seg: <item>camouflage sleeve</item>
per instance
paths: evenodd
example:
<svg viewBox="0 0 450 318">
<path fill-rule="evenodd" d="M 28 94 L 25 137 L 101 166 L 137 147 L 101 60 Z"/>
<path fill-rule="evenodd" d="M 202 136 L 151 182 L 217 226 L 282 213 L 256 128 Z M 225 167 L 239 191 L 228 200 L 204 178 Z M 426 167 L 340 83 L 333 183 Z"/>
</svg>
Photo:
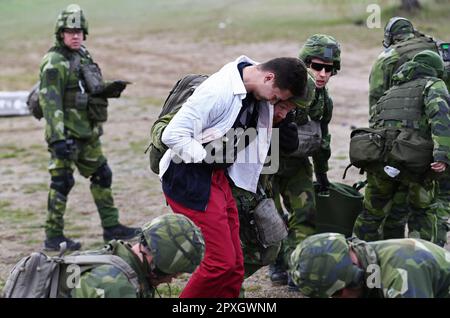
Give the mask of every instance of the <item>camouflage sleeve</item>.
<svg viewBox="0 0 450 318">
<path fill-rule="evenodd" d="M 121 271 L 113 266 L 107 265 L 104 265 L 93 268 L 92 270 L 81 275 L 80 280 L 80 285 L 72 290 L 72 297 L 77 298 L 137 298 L 137 293 L 133 286 Z"/>
<path fill-rule="evenodd" d="M 63 96 L 70 66 L 68 61 L 61 55 L 55 52 L 49 52 L 44 58 L 40 70 L 40 81 L 39 102 L 42 108 L 44 117 L 46 121 L 46 139 L 49 145 L 56 141 L 65 139 L 64 127 Z"/>
<path fill-rule="evenodd" d="M 450 165 L 450 113 L 449 115 L 450 107 L 450 98 L 445 83 L 441 80 L 427 83 L 426 89 L 424 95 L 425 112 L 428 118 L 429 124 L 431 128 L 431 133 L 434 145 L 433 157 L 435 161 L 439 161 L 444 162 Z"/>
<path fill-rule="evenodd" d="M 161 141 L 163 132 L 167 125 L 173 117 L 176 114 L 172 114 L 170 113 L 160 118 L 152 125 L 150 133 L 151 137 L 151 141 L 154 146 L 163 153 L 165 151 L 169 148 Z"/>
<path fill-rule="evenodd" d="M 317 173 L 326 173 L 329 169 L 328 165 L 328 161 L 331 156 L 331 137 L 328 126 L 330 121 L 331 121 L 333 108 L 333 103 L 326 90 L 324 90 L 323 103 L 323 113 L 320 119 L 321 125 L 322 137 L 321 146 L 318 152 L 311 157 L 313 157 L 314 171 Z"/>
<path fill-rule="evenodd" d="M 372 67 L 369 77 L 369 115 L 372 115 L 373 111 L 372 110 L 373 107 L 381 97 L 387 89 L 388 90 L 392 85 L 392 77 L 394 72 L 394 68 L 399 59 L 398 53 L 393 49 L 387 51 L 380 54 L 375 62 Z"/>
</svg>

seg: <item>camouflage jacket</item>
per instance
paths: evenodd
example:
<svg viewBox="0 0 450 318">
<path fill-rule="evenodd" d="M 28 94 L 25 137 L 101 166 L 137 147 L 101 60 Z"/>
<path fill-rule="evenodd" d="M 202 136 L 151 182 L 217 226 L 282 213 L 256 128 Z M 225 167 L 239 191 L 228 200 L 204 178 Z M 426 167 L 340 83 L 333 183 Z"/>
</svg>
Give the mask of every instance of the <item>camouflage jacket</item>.
<svg viewBox="0 0 450 318">
<path fill-rule="evenodd" d="M 383 94 L 386 91 L 393 85 L 392 77 L 401 65 L 411 59 L 415 53 L 417 53 L 422 50 L 430 49 L 438 53 L 438 49 L 433 39 L 427 36 L 421 35 L 415 37 L 407 37 L 400 41 L 389 47 L 378 56 L 372 67 L 369 78 L 369 114 L 372 115 L 372 108 Z M 411 45 L 411 52 L 402 57 L 398 49 Z M 450 78 L 446 78 L 446 84 L 449 89 L 450 86 Z M 423 41 L 422 45 L 418 44 Z"/>
<path fill-rule="evenodd" d="M 433 156 L 434 160 L 443 162 L 450 164 L 450 106 L 450 98 L 445 83 L 441 80 L 435 77 L 436 75 L 435 71 L 422 64 L 410 61 L 402 65 L 398 71 L 393 75 L 393 82 L 394 86 L 386 92 L 383 98 L 385 98 L 399 86 L 405 83 L 413 81 L 417 81 L 424 78 L 428 79 L 423 92 L 423 111 L 421 120 L 419 122 L 419 131 L 425 131 L 430 135 L 434 143 Z M 370 127 L 378 128 L 380 125 L 374 122 L 377 115 L 377 103 L 374 107 L 374 113 L 370 120 Z M 397 127 L 403 127 L 403 123 L 399 121 Z"/>
<path fill-rule="evenodd" d="M 83 91 L 80 87 L 80 77 L 78 69 L 71 70 L 71 66 L 70 59 L 80 58 L 80 65 L 93 63 L 91 56 L 84 46 L 80 50 L 76 51 L 69 50 L 57 41 L 55 45 L 44 57 L 41 63 L 40 70 L 40 83 L 39 100 L 46 121 L 45 138 L 48 144 L 52 144 L 56 141 L 63 140 L 69 137 L 80 139 L 89 139 L 99 137 L 102 133 L 102 129 L 101 124 L 95 123 L 89 120 L 87 106 L 81 107 L 74 106 L 75 93 Z"/>
<path fill-rule="evenodd" d="M 369 297 L 396 298 L 450 298 L 450 252 L 434 244 L 424 240 L 418 239 L 394 239 L 367 243 L 375 252 L 377 259 L 378 268 L 369 270 L 367 280 L 371 282 L 375 288 L 369 291 Z M 367 256 L 361 254 L 361 250 L 357 249 L 356 252 L 360 260 Z"/>
<path fill-rule="evenodd" d="M 148 283 L 143 265 L 135 253 L 131 250 L 131 246 L 127 243 L 120 241 L 112 240 L 104 249 L 97 251 L 87 251 L 82 254 L 111 254 L 119 256 L 129 264 L 137 274 L 141 289 L 138 295 L 135 289 L 124 274 L 117 268 L 111 265 L 103 265 L 97 266 L 81 274 L 79 287 L 72 290 L 71 296 L 75 298 L 154 298 L 154 289 Z"/>
</svg>

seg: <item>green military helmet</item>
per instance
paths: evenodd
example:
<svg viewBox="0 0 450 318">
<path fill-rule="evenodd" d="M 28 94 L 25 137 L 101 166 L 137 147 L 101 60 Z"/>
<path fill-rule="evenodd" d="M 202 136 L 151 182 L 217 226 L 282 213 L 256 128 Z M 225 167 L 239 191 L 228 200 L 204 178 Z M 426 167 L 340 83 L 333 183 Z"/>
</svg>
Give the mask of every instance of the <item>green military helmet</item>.
<svg viewBox="0 0 450 318">
<path fill-rule="evenodd" d="M 301 49 L 298 57 L 308 65 L 311 61 L 312 58 L 318 58 L 326 62 L 333 62 L 333 68 L 332 75 L 335 75 L 340 68 L 341 61 L 340 56 L 341 50 L 340 45 L 334 37 L 328 35 L 322 34 L 315 34 L 308 38 Z"/>
<path fill-rule="evenodd" d="M 444 70 L 445 68 L 444 63 L 440 55 L 430 50 L 425 50 L 418 53 L 413 57 L 413 61 L 418 63 L 423 64 L 432 68 L 437 72 L 437 77 L 442 78 L 444 74 Z"/>
<path fill-rule="evenodd" d="M 183 272 L 192 273 L 200 263 L 203 257 L 205 246 L 203 237 L 199 228 L 190 220 L 186 217 L 180 214 L 165 214 L 154 219 L 150 222 L 144 225 L 142 229 L 142 238 L 146 247 L 150 249 L 153 257 L 153 262 L 157 269 L 167 274 L 181 273 Z"/>
<path fill-rule="evenodd" d="M 60 33 L 65 29 L 82 29 L 84 34 L 84 40 L 88 32 L 88 23 L 83 12 L 81 8 L 78 4 L 71 4 L 59 14 L 55 26 L 55 34 L 58 39 L 60 38 Z"/>
<path fill-rule="evenodd" d="M 414 28 L 412 24 L 408 19 L 401 17 L 392 17 L 388 22 L 385 27 L 384 31 L 384 35 L 383 46 L 387 48 L 394 43 L 396 37 L 414 33 Z"/>
<path fill-rule="evenodd" d="M 305 296 L 321 298 L 328 298 L 338 291 L 349 286 L 359 286 L 363 280 L 364 275 L 364 271 L 355 265 L 353 263 L 349 254 L 349 246 L 345 238 L 342 234 L 334 233 L 324 233 L 311 236 L 298 245 L 291 255 L 289 272 L 294 282 Z"/>
</svg>

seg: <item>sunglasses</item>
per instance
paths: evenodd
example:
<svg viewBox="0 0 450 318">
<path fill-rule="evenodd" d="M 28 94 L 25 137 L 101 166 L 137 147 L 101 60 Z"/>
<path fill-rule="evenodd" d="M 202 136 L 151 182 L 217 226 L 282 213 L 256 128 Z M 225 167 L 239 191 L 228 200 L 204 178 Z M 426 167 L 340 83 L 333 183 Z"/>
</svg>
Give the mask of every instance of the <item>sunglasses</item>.
<svg viewBox="0 0 450 318">
<path fill-rule="evenodd" d="M 324 64 L 320 63 L 317 63 L 311 62 L 310 65 L 311 68 L 315 70 L 320 72 L 324 68 L 326 73 L 332 72 L 333 68 L 333 65 Z"/>
</svg>

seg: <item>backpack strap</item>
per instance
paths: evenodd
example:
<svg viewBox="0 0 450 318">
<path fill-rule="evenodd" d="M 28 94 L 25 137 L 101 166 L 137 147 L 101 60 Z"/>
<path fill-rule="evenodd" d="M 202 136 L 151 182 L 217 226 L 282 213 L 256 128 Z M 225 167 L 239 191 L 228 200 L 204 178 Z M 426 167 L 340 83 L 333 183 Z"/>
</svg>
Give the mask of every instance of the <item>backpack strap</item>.
<svg viewBox="0 0 450 318">
<path fill-rule="evenodd" d="M 140 285 L 138 281 L 137 274 L 128 263 L 118 256 L 114 255 L 76 255 L 74 256 L 67 256 L 63 258 L 65 264 L 90 265 L 105 265 L 111 265 L 120 269 L 134 287 L 137 293 L 140 291 Z"/>
</svg>

